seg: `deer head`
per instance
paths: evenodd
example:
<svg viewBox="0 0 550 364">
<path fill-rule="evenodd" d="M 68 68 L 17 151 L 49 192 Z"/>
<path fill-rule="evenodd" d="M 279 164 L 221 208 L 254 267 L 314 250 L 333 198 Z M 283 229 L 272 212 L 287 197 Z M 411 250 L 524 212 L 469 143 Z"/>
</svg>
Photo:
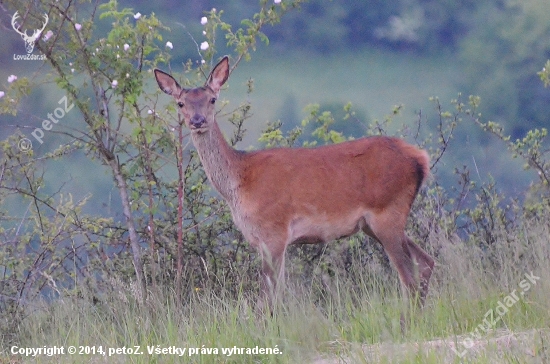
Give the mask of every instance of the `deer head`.
<svg viewBox="0 0 550 364">
<path fill-rule="evenodd" d="M 210 74 L 204 86 L 190 89 L 182 88 L 174 78 L 165 72 L 155 69 L 155 76 L 158 84 L 161 90 L 169 95 L 173 96 L 176 101 L 182 115 L 184 116 L 185 122 L 191 131 L 199 133 L 204 133 L 214 124 L 215 107 L 214 105 L 218 97 L 220 89 L 227 80 L 229 76 L 229 60 L 226 55 L 214 68 Z"/>
<path fill-rule="evenodd" d="M 44 14 L 44 18 L 45 20 L 41 29 L 34 30 L 33 34 L 30 36 L 28 36 L 26 28 L 24 32 L 21 32 L 16 25 L 16 21 L 19 16 L 17 10 L 12 18 L 11 24 L 13 28 L 17 33 L 21 35 L 25 43 L 26 50 L 29 54 L 33 52 L 35 42 L 40 36 L 42 32 L 45 28 L 48 22 L 49 18 L 47 14 Z"/>
</svg>

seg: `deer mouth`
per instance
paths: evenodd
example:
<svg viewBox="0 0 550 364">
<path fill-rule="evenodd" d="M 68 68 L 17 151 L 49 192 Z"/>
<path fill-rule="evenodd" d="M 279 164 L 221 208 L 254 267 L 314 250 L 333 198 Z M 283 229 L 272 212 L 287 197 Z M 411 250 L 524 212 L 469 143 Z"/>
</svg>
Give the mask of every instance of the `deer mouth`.
<svg viewBox="0 0 550 364">
<path fill-rule="evenodd" d="M 207 131 L 207 127 L 203 125 L 199 126 L 190 126 L 190 131 L 194 133 L 201 134 L 205 133 Z"/>
</svg>

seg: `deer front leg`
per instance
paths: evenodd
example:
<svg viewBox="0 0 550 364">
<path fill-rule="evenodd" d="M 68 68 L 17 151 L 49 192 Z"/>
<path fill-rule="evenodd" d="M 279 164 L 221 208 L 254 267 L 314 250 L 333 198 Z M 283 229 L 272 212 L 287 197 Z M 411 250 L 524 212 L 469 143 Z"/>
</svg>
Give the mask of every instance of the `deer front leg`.
<svg viewBox="0 0 550 364">
<path fill-rule="evenodd" d="M 284 286 L 284 265 L 286 246 L 269 246 L 263 243 L 260 253 L 262 261 L 261 278 L 260 307 L 267 305 L 271 314 L 273 313 L 273 309 L 277 302 L 281 291 Z"/>
</svg>

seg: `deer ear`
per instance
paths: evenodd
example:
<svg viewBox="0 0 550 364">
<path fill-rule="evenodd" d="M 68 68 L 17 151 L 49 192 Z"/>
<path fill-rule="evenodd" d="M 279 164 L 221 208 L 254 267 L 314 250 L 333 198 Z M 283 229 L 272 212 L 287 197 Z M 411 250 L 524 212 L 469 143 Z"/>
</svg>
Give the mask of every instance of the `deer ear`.
<svg viewBox="0 0 550 364">
<path fill-rule="evenodd" d="M 172 76 L 158 69 L 154 70 L 156 80 L 160 89 L 167 94 L 176 97 L 181 93 L 182 88 Z"/>
<path fill-rule="evenodd" d="M 229 76 L 229 60 L 228 56 L 224 56 L 220 62 L 216 65 L 210 74 L 208 79 L 206 83 L 206 86 L 210 87 L 214 92 L 218 93 L 222 86 L 227 80 Z"/>
</svg>

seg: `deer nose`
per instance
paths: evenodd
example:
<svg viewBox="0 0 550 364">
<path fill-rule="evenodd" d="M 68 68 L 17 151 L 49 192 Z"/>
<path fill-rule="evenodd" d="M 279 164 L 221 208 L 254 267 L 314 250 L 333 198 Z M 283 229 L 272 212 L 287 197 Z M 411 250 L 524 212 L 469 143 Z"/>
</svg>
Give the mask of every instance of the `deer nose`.
<svg viewBox="0 0 550 364">
<path fill-rule="evenodd" d="M 200 128 L 206 122 L 206 118 L 204 116 L 197 114 L 195 114 L 190 120 L 190 126 L 194 128 Z"/>
</svg>

